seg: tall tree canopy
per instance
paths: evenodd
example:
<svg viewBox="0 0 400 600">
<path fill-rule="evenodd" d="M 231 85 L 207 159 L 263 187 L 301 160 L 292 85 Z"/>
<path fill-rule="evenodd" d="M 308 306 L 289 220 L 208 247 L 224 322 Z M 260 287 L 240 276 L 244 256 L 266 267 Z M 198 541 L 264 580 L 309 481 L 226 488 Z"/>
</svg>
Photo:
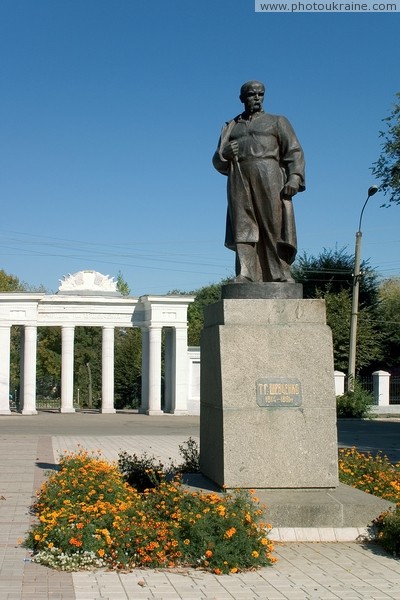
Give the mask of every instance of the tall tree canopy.
<svg viewBox="0 0 400 600">
<path fill-rule="evenodd" d="M 379 366 L 386 370 L 400 367 L 400 277 L 395 277 L 383 281 L 380 286 L 379 291 L 378 321 L 379 327 L 382 333 L 383 341 L 382 347 L 383 351 L 383 361 Z"/>
<path fill-rule="evenodd" d="M 355 261 L 354 255 L 348 253 L 346 247 L 339 249 L 323 249 L 319 255 L 315 256 L 304 253 L 298 257 L 292 268 L 292 273 L 295 280 L 303 285 L 303 298 L 314 298 L 328 292 L 333 293 L 339 293 L 343 290 L 350 291 L 354 282 L 353 278 Z M 360 292 L 360 304 L 368 306 L 375 305 L 378 298 L 378 282 L 377 273 L 368 265 L 368 261 L 363 261 L 361 265 Z"/>
<path fill-rule="evenodd" d="M 380 136 L 384 139 L 381 154 L 372 167 L 372 172 L 381 182 L 380 188 L 388 198 L 388 202 L 383 206 L 389 206 L 391 203 L 400 204 L 400 92 L 396 94 L 397 100 L 390 115 L 382 121 L 386 124 L 385 131 L 380 131 Z"/>
</svg>

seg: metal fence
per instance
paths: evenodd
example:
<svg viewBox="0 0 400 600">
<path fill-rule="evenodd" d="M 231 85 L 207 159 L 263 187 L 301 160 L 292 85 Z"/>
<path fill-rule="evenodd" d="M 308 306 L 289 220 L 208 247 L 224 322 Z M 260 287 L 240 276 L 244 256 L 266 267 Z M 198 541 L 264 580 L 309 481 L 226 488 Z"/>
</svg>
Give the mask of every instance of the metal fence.
<svg viewBox="0 0 400 600">
<path fill-rule="evenodd" d="M 364 376 L 359 379 L 359 381 L 361 385 L 364 390 L 369 392 L 369 393 L 373 394 L 373 377 L 371 376 Z"/>
<path fill-rule="evenodd" d="M 400 376 L 392 376 L 390 379 L 390 404 L 400 404 Z"/>
<path fill-rule="evenodd" d="M 390 405 L 400 405 L 400 376 L 391 376 L 390 380 L 389 401 Z M 363 388 L 368 392 L 373 393 L 373 379 L 372 375 L 370 376 L 365 376 L 360 378 L 359 380 Z"/>
</svg>

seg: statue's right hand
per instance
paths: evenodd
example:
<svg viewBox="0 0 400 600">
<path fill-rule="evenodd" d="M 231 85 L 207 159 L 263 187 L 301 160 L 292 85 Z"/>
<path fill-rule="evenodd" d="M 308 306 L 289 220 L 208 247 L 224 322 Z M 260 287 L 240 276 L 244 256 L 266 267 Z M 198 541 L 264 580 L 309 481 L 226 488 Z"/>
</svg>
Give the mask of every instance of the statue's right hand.
<svg viewBox="0 0 400 600">
<path fill-rule="evenodd" d="M 225 160 L 231 160 L 236 156 L 237 156 L 239 151 L 239 147 L 238 142 L 235 140 L 227 143 L 222 152 L 222 155 Z"/>
</svg>

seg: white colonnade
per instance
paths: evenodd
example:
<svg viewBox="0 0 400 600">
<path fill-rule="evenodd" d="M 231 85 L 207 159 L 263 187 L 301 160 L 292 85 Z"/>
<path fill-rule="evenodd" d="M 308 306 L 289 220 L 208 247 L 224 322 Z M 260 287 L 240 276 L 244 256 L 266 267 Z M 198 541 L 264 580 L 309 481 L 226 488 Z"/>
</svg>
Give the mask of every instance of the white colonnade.
<svg viewBox="0 0 400 600">
<path fill-rule="evenodd" d="M 11 326 L 16 325 L 22 328 L 21 349 L 20 396 L 21 412 L 26 415 L 36 414 L 36 376 L 37 330 L 39 326 L 61 326 L 62 353 L 61 360 L 61 413 L 74 413 L 74 350 L 75 328 L 79 326 L 96 326 L 102 328 L 102 388 L 101 413 L 115 413 L 114 402 L 114 328 L 140 327 L 142 331 L 142 396 L 141 411 L 149 415 L 162 414 L 161 403 L 161 369 L 162 333 L 165 329 L 166 348 L 165 401 L 164 411 L 176 414 L 187 414 L 188 384 L 187 309 L 194 298 L 185 296 L 160 296 L 124 297 L 118 292 L 114 280 L 95 271 L 83 271 L 64 278 L 57 294 L 51 295 L 14 292 L 0 294 L 0 415 L 9 414 Z"/>
</svg>

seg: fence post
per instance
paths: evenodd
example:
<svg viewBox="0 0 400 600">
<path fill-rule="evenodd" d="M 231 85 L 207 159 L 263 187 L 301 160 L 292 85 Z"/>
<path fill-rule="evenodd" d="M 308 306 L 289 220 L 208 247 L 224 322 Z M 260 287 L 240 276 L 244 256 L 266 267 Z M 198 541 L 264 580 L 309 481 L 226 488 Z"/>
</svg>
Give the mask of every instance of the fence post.
<svg viewBox="0 0 400 600">
<path fill-rule="evenodd" d="M 345 374 L 342 372 L 334 370 L 335 390 L 335 394 L 336 396 L 340 396 L 344 394 L 345 384 Z"/>
<path fill-rule="evenodd" d="M 390 373 L 382 370 L 373 372 L 373 388 L 374 404 L 381 406 L 389 406 L 390 402 Z"/>
</svg>

